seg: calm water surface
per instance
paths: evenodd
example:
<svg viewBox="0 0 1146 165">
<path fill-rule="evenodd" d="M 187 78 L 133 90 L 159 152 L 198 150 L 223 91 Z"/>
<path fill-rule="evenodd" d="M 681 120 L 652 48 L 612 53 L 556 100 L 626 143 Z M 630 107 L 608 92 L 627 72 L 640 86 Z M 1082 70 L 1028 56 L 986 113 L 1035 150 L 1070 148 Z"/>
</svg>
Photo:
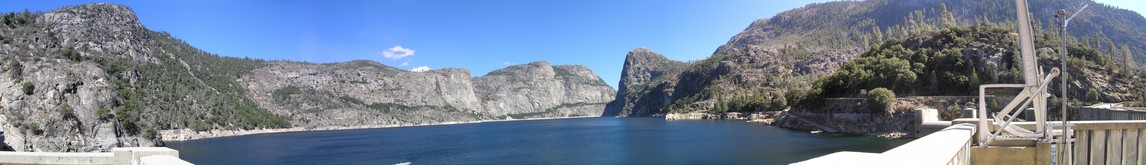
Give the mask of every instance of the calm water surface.
<svg viewBox="0 0 1146 165">
<path fill-rule="evenodd" d="M 661 118 L 607 118 L 570 119 L 500 122 L 455 125 L 307 132 L 281 133 L 219 138 L 167 143 L 169 147 L 179 150 L 181 158 L 197 164 L 390 164 L 408 162 L 415 164 L 785 164 L 839 151 L 882 152 L 907 142 L 909 140 L 887 140 L 872 138 L 808 133 L 741 121 L 666 121 Z"/>
</svg>

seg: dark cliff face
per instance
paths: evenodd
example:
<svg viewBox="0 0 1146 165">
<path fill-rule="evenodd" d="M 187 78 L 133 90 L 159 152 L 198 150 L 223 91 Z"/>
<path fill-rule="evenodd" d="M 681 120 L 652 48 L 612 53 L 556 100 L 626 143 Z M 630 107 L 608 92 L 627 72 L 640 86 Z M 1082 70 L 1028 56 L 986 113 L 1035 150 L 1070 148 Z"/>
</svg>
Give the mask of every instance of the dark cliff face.
<svg viewBox="0 0 1146 165">
<path fill-rule="evenodd" d="M 75 152 L 107 151 L 114 147 L 162 145 L 156 131 L 168 129 L 210 130 L 215 129 L 235 130 L 294 127 L 326 127 L 431 123 L 501 119 L 506 116 L 527 117 L 597 116 L 616 92 L 585 66 L 567 65 L 551 66 L 543 61 L 499 70 L 511 75 L 473 78 L 467 69 L 450 68 L 419 72 L 412 72 L 369 61 L 355 61 L 327 64 L 288 62 L 272 62 L 256 59 L 224 57 L 200 50 L 166 33 L 148 30 L 140 24 L 134 12 L 126 6 L 100 3 L 65 7 L 50 12 L 6 13 L 0 17 L 0 89 L 0 131 L 4 132 L 4 142 L 17 151 L 52 151 Z"/>
<path fill-rule="evenodd" d="M 619 91 L 627 91 L 628 88 L 632 86 L 649 82 L 669 72 L 683 68 L 688 65 L 686 63 L 670 60 L 663 56 L 647 48 L 641 48 L 630 51 L 626 56 L 624 66 L 622 72 L 622 78 L 620 81 Z"/>
<path fill-rule="evenodd" d="M 671 100 L 672 84 L 665 84 L 675 82 L 674 80 L 681 70 L 689 65 L 682 62 L 670 60 L 663 56 L 649 49 L 643 47 L 630 51 L 626 56 L 625 61 L 616 97 L 605 109 L 603 116 L 616 116 L 647 115 L 652 110 L 660 109 L 667 104 L 667 100 Z M 653 81 L 658 79 L 663 79 L 654 84 Z"/>
</svg>

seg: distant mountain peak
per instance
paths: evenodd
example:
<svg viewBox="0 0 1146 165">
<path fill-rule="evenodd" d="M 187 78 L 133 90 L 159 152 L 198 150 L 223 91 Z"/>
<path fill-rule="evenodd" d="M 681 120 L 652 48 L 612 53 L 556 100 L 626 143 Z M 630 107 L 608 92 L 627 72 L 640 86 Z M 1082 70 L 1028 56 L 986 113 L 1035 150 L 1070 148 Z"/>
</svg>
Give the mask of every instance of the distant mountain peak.
<svg viewBox="0 0 1146 165">
<path fill-rule="evenodd" d="M 650 81 L 663 73 L 676 67 L 673 66 L 682 66 L 686 63 L 671 60 L 662 55 L 644 47 L 640 47 L 627 53 L 624 65 L 622 71 L 622 75 L 620 85 L 620 89 L 626 89 L 630 85 L 638 84 Z"/>
<path fill-rule="evenodd" d="M 131 8 L 123 5 L 108 3 L 95 3 L 91 4 L 87 4 L 65 7 L 46 13 L 42 20 L 57 26 L 64 25 L 75 25 L 93 27 L 105 27 L 114 30 L 121 28 L 142 29 L 143 27 L 135 13 Z"/>
</svg>

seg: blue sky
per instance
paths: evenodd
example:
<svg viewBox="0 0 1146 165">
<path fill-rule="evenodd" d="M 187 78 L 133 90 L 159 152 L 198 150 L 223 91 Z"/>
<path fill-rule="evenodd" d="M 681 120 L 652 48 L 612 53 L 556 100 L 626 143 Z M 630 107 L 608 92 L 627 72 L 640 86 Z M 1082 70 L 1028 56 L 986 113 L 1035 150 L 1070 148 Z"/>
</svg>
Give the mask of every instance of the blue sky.
<svg viewBox="0 0 1146 165">
<path fill-rule="evenodd" d="M 610 85 L 616 88 L 626 52 L 639 47 L 647 47 L 672 59 L 684 61 L 701 59 L 710 55 L 715 49 L 756 19 L 770 17 L 777 13 L 813 2 L 824 2 L 828 0 L 788 1 L 742 0 L 642 0 L 630 1 L 596 0 L 541 1 L 533 0 L 500 0 L 478 1 L 453 0 L 317 1 L 249 1 L 227 0 L 165 1 L 8 1 L 0 2 L 0 11 L 20 11 L 24 9 L 48 11 L 62 6 L 94 2 L 108 2 L 127 5 L 136 12 L 144 26 L 152 30 L 165 31 L 203 50 L 226 56 L 325 63 L 355 60 L 372 60 L 403 69 L 413 69 L 424 66 L 431 69 L 450 68 L 467 68 L 475 77 L 512 64 L 522 64 L 534 61 L 548 61 L 554 64 L 578 64 L 587 66 L 598 74 Z M 1146 0 L 1099 0 L 1104 3 L 1141 12 L 1146 11 Z"/>
</svg>

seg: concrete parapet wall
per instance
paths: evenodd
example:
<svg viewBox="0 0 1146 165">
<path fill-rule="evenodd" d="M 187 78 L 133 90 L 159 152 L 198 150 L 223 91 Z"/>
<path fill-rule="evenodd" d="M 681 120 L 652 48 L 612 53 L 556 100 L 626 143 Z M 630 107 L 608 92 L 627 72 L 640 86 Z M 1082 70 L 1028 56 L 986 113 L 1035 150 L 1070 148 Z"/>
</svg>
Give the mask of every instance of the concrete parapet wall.
<svg viewBox="0 0 1146 165">
<path fill-rule="evenodd" d="M 178 158 L 178 151 L 164 147 L 131 147 L 129 148 L 114 148 L 112 152 L 108 153 L 72 153 L 50 152 L 0 152 L 0 164 L 102 164 L 125 165 L 150 164 L 192 164 Z"/>
<path fill-rule="evenodd" d="M 972 147 L 972 164 L 1037 164 L 1041 163 L 1035 159 L 1039 154 L 1038 148 L 1034 147 Z"/>
<path fill-rule="evenodd" d="M 1131 110 L 1125 109 L 1115 109 L 1093 108 L 1081 108 L 1078 113 L 1077 119 L 1082 120 L 1146 120 L 1146 111 Z"/>
<path fill-rule="evenodd" d="M 0 164 L 112 164 L 113 161 L 113 157 L 112 153 L 69 153 L 47 152 L 0 152 Z"/>
<path fill-rule="evenodd" d="M 162 147 L 130 147 L 128 148 L 114 148 L 112 151 L 115 157 L 114 165 L 127 165 L 142 164 L 138 161 L 143 157 L 160 155 L 165 156 L 178 157 L 178 151 L 173 149 Z"/>
<path fill-rule="evenodd" d="M 1105 121 L 1078 121 L 1072 122 L 1072 127 L 1076 135 L 1076 140 L 1073 146 L 1073 159 L 1075 164 L 1140 164 L 1146 161 L 1146 127 L 1146 120 L 1107 120 Z"/>
<path fill-rule="evenodd" d="M 141 157 L 139 160 L 139 165 L 192 165 L 192 164 L 176 157 L 167 155 L 152 155 L 154 156 L 149 156 Z"/>
<path fill-rule="evenodd" d="M 855 152 L 839 152 L 803 161 L 793 164 L 970 164 L 971 149 L 971 141 L 976 128 L 974 124 L 958 124 L 946 128 L 940 131 L 913 141 L 890 150 L 879 154 Z"/>
</svg>

